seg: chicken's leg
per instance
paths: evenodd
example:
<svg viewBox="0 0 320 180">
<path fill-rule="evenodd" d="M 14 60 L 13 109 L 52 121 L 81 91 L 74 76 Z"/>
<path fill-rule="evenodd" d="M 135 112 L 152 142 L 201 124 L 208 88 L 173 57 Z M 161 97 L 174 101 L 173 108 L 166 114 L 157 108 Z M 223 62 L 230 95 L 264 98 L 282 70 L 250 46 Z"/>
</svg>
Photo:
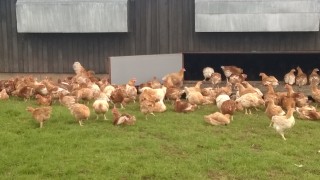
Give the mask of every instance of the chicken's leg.
<svg viewBox="0 0 320 180">
<path fill-rule="evenodd" d="M 81 126 L 83 126 L 82 121 L 83 120 L 79 120 L 80 127 Z"/>
<path fill-rule="evenodd" d="M 283 132 L 280 132 L 281 137 L 282 135 L 283 140 L 287 140 L 286 139 Z"/>
<path fill-rule="evenodd" d="M 43 128 L 43 122 L 40 122 L 40 128 Z"/>
</svg>

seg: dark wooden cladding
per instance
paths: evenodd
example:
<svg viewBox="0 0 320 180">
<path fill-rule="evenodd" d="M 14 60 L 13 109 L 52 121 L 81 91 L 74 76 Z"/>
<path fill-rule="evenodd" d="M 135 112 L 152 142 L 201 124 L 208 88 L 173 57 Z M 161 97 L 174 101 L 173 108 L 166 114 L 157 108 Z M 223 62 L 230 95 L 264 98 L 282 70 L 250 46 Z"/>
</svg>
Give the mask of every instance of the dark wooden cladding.
<svg viewBox="0 0 320 180">
<path fill-rule="evenodd" d="M 48 73 L 69 73 L 73 72 L 72 65 L 74 61 L 79 61 L 88 69 L 94 70 L 97 73 L 108 73 L 109 68 L 104 64 L 109 56 L 115 56 L 174 53 L 187 52 L 243 52 L 260 51 L 264 52 L 295 51 L 320 51 L 320 32 L 301 32 L 243 33 L 194 33 L 194 0 L 128 0 L 128 19 L 129 33 L 83 33 L 77 34 L 73 33 L 59 34 L 51 33 L 45 34 L 27 33 L 23 34 L 17 32 L 16 16 L 15 7 L 16 0 L 0 0 L 0 72 L 17 73 L 15 72 Z"/>
</svg>

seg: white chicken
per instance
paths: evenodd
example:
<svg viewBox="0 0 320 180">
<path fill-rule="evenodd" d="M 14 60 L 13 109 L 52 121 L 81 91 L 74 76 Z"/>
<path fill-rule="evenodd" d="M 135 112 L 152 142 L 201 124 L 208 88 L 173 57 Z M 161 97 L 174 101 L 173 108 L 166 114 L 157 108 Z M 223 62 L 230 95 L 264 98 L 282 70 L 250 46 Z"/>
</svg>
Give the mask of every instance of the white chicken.
<svg viewBox="0 0 320 180">
<path fill-rule="evenodd" d="M 259 106 L 264 105 L 265 103 L 261 97 L 260 97 L 255 93 L 248 93 L 243 95 L 237 99 L 236 98 L 236 102 L 238 102 L 242 105 L 245 110 L 245 114 L 251 114 L 251 109 L 249 108 L 255 108 Z"/>
<path fill-rule="evenodd" d="M 294 110 L 295 111 L 292 107 L 291 110 L 290 108 L 285 116 L 273 116 L 271 120 L 273 124 L 273 128 L 281 135 L 284 140 L 286 140 L 285 136 L 284 135 L 284 131 L 293 127 L 295 123 L 295 119 L 293 115 Z"/>
<path fill-rule="evenodd" d="M 206 67 L 203 69 L 203 73 L 204 79 L 203 81 L 205 81 L 211 78 L 211 76 L 214 72 L 214 69 L 210 67 Z"/>
<path fill-rule="evenodd" d="M 104 120 L 107 120 L 106 115 L 105 115 L 109 108 L 109 104 L 108 103 L 110 100 L 107 96 L 106 94 L 101 92 L 98 98 L 98 99 L 95 100 L 92 106 L 93 106 L 93 108 L 96 114 L 96 119 L 98 119 L 100 114 L 103 114 L 104 118 Z"/>
<path fill-rule="evenodd" d="M 295 69 L 291 69 L 289 73 L 285 74 L 284 78 L 284 82 L 290 85 L 293 85 L 295 82 L 296 77 L 294 73 L 296 70 Z"/>
</svg>

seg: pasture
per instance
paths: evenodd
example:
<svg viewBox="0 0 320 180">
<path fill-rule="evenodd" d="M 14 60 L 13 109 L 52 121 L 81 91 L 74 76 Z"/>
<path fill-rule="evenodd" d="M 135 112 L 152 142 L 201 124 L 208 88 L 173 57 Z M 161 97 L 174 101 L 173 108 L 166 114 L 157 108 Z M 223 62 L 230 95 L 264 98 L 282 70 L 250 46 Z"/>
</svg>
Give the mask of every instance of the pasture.
<svg viewBox="0 0 320 180">
<path fill-rule="evenodd" d="M 270 121 L 265 115 L 263 109 L 253 111 L 253 115 L 246 115 L 242 112 L 237 112 L 232 122 L 227 126 L 212 126 L 204 122 L 203 116 L 216 111 L 216 106 L 212 105 L 203 106 L 194 112 L 186 114 L 182 114 L 174 112 L 170 103 L 166 103 L 168 110 L 163 113 L 156 113 L 156 117 L 150 116 L 146 121 L 137 104 L 128 104 L 125 110 L 118 109 L 122 112 L 127 112 L 136 116 L 138 122 L 133 126 L 112 126 L 112 115 L 110 110 L 107 114 L 108 121 L 101 119 L 95 121 L 95 114 L 91 110 L 91 117 L 82 127 L 76 122 L 66 107 L 61 106 L 58 102 L 54 103 L 52 117 L 44 124 L 44 128 L 40 129 L 39 125 L 25 109 L 29 106 L 37 106 L 34 100 L 24 102 L 23 100 L 12 97 L 7 101 L 0 101 L 0 162 L 0 173 L 1 179 L 320 179 L 320 126 L 319 122 L 306 121 L 297 119 L 294 127 L 285 133 L 287 141 L 282 140 L 281 136 L 272 128 L 268 127 Z"/>
</svg>

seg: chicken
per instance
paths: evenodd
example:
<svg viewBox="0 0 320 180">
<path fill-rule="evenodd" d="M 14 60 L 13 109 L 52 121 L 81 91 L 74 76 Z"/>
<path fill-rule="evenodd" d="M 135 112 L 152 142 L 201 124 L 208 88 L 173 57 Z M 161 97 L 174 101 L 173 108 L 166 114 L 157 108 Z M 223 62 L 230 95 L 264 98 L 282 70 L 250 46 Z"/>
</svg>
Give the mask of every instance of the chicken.
<svg viewBox="0 0 320 180">
<path fill-rule="evenodd" d="M 168 82 L 168 81 L 172 81 L 170 82 L 172 83 L 174 87 L 182 87 L 184 78 L 184 72 L 186 71 L 185 68 L 182 68 L 179 72 L 173 73 L 168 74 L 163 77 L 162 79 L 164 84 Z M 168 87 L 170 86 L 165 86 Z"/>
<path fill-rule="evenodd" d="M 295 82 L 295 78 L 296 78 L 294 73 L 296 70 L 295 69 L 291 69 L 289 73 L 288 71 L 287 75 L 286 73 L 284 77 L 284 81 L 286 84 L 293 85 Z"/>
<path fill-rule="evenodd" d="M 140 111 L 145 115 L 145 119 L 147 119 L 147 115 L 150 114 L 154 116 L 155 116 L 154 111 L 154 110 L 156 103 L 160 101 L 160 97 L 158 96 L 157 91 L 154 90 L 150 88 L 146 87 L 145 87 L 139 97 L 140 107 Z"/>
<path fill-rule="evenodd" d="M 201 92 L 201 89 L 202 81 L 198 81 L 195 85 L 196 86 L 190 87 L 188 87 L 188 91 L 191 92 L 196 91 L 197 92 Z"/>
<path fill-rule="evenodd" d="M 236 83 L 235 86 L 238 90 L 239 92 L 239 96 L 241 96 L 248 93 L 257 93 L 257 96 L 258 94 L 255 89 L 248 87 L 250 88 L 245 88 L 242 84 L 238 83 Z"/>
<path fill-rule="evenodd" d="M 185 91 L 179 88 L 170 87 L 172 88 L 167 88 L 167 90 L 165 96 L 166 99 L 173 100 L 175 101 L 176 99 L 180 99 L 182 95 L 184 92 Z"/>
<path fill-rule="evenodd" d="M 230 100 L 230 96 L 226 94 L 222 93 L 224 94 L 219 94 L 216 98 L 216 102 L 218 109 L 221 109 L 222 103 L 228 100 Z"/>
<path fill-rule="evenodd" d="M 125 101 L 129 101 L 129 99 L 127 97 L 126 91 L 122 86 L 121 88 L 120 86 L 116 88 L 111 94 L 110 98 L 113 104 L 115 104 L 115 105 L 119 103 L 122 109 L 125 107 L 123 105 L 127 102 Z"/>
<path fill-rule="evenodd" d="M 208 98 L 204 97 L 201 93 L 202 92 L 194 91 L 189 91 L 189 88 L 187 87 L 185 87 L 185 91 L 187 96 L 186 97 L 189 103 L 191 103 L 193 105 L 201 105 L 214 103 Z"/>
<path fill-rule="evenodd" d="M 315 70 L 314 68 L 312 72 L 309 76 L 309 82 L 310 84 L 315 83 L 317 86 L 320 82 L 320 77 L 317 72 L 320 70 L 317 68 L 315 68 Z"/>
<path fill-rule="evenodd" d="M 72 103 L 74 104 L 68 104 L 68 107 L 71 113 L 75 118 L 76 121 L 78 121 L 80 126 L 83 126 L 83 120 L 88 120 L 88 119 L 90 116 L 90 110 L 86 105 L 77 103 Z"/>
<path fill-rule="evenodd" d="M 203 81 L 205 81 L 211 78 L 212 74 L 214 73 L 214 69 L 210 67 L 206 67 L 203 69 L 203 73 L 204 79 Z"/>
<path fill-rule="evenodd" d="M 295 111 L 292 107 L 291 110 L 290 108 L 285 116 L 279 116 L 277 115 L 273 116 L 271 120 L 273 124 L 273 128 L 281 135 L 284 140 L 286 140 L 286 139 L 284 135 L 284 131 L 293 127 L 295 123 L 295 119 L 293 115 L 294 110 Z"/>
<path fill-rule="evenodd" d="M 285 115 L 285 113 L 281 107 L 282 106 L 275 105 L 273 100 L 271 99 L 269 99 L 265 102 L 267 103 L 267 107 L 265 111 L 266 114 L 269 119 L 271 120 L 273 116 L 277 115 L 280 116 Z M 271 127 L 272 125 L 272 121 L 269 126 Z"/>
<path fill-rule="evenodd" d="M 237 83 L 241 83 L 245 81 L 247 77 L 247 75 L 245 74 L 232 74 L 229 78 L 229 82 L 234 85 Z"/>
<path fill-rule="evenodd" d="M 153 79 L 139 85 L 139 90 L 144 87 L 149 87 L 154 89 L 161 88 L 162 86 L 160 82 L 157 78 L 158 77 L 153 77 Z M 165 86 L 168 87 L 166 88 L 173 87 L 173 84 L 169 84 L 171 85 L 165 84 L 169 86 Z"/>
<path fill-rule="evenodd" d="M 306 85 L 308 81 L 307 80 L 307 75 L 305 73 L 304 74 L 302 70 L 298 65 L 297 69 L 296 84 L 300 87 Z"/>
<path fill-rule="evenodd" d="M 242 105 L 245 110 L 245 114 L 251 114 L 251 109 L 249 108 L 255 108 L 259 106 L 264 105 L 264 103 L 265 103 L 261 97 L 260 97 L 255 93 L 247 93 L 236 99 L 236 102 L 238 102 Z"/>
<path fill-rule="evenodd" d="M 82 100 L 87 102 L 87 105 L 91 99 L 92 100 L 94 97 L 94 91 L 90 88 L 81 88 L 81 89 L 77 91 L 76 95 L 76 99 L 78 103 L 81 99 Z"/>
<path fill-rule="evenodd" d="M 316 82 L 313 82 L 311 85 L 311 96 L 315 102 L 320 103 L 320 89 L 318 89 L 318 85 L 317 87 Z"/>
<path fill-rule="evenodd" d="M 115 125 L 122 125 L 120 124 L 127 125 L 134 125 L 136 121 L 136 120 L 135 116 L 125 113 L 124 114 L 120 114 L 120 113 L 116 107 L 114 105 L 114 108 L 112 110 L 113 118 L 114 116 L 113 123 Z"/>
<path fill-rule="evenodd" d="M 76 99 L 75 96 L 71 96 L 65 95 L 62 93 L 60 93 L 59 96 L 59 100 L 60 104 L 62 104 L 64 106 L 68 107 L 68 105 L 76 103 Z"/>
<path fill-rule="evenodd" d="M 243 73 L 243 69 L 240 68 L 236 66 L 221 66 L 222 71 L 223 69 L 224 74 L 226 77 L 226 81 L 229 82 L 229 78 L 232 74 L 239 75 Z"/>
<path fill-rule="evenodd" d="M 224 94 L 231 95 L 232 93 L 232 84 L 230 83 L 226 83 L 226 86 L 222 87 L 221 87 L 216 90 L 217 94 Z"/>
<path fill-rule="evenodd" d="M 314 106 L 308 105 L 300 108 L 298 107 L 297 106 L 296 110 L 298 114 L 300 119 L 315 120 L 320 120 L 320 112 L 318 111 L 317 110 Z"/>
<path fill-rule="evenodd" d="M 129 100 L 134 102 L 135 103 L 137 96 L 137 90 L 135 86 L 136 78 L 132 78 L 125 86 L 126 96 Z"/>
<path fill-rule="evenodd" d="M 242 84 L 243 84 L 245 88 L 250 89 L 256 90 L 255 91 L 261 98 L 263 95 L 263 94 L 259 88 L 254 87 L 247 81 L 243 81 Z"/>
<path fill-rule="evenodd" d="M 7 94 L 6 89 L 2 89 L 2 91 L 0 93 L 0 100 L 5 100 L 9 99 L 9 95 Z"/>
<path fill-rule="evenodd" d="M 210 79 L 210 80 L 214 87 L 217 87 L 215 88 L 219 87 L 220 82 L 221 84 L 222 79 L 221 74 L 216 72 L 214 73 L 212 73 Z"/>
<path fill-rule="evenodd" d="M 25 102 L 26 101 L 29 100 L 32 95 L 33 97 L 34 91 L 34 89 L 30 87 L 26 86 L 24 86 L 20 88 L 15 90 L 15 91 L 12 92 L 13 97 L 14 96 L 17 96 L 23 98 Z"/>
<path fill-rule="evenodd" d="M 212 125 L 226 125 L 230 123 L 230 115 L 228 114 L 223 114 L 219 112 L 215 112 L 215 113 L 209 115 L 205 115 L 204 118 L 204 120 L 208 123 Z"/>
<path fill-rule="evenodd" d="M 101 92 L 98 98 L 98 99 L 95 100 L 92 106 L 93 106 L 93 108 L 96 114 L 96 119 L 98 119 L 100 114 L 102 114 L 104 116 L 104 120 L 107 120 L 106 115 L 107 110 L 108 112 L 109 106 L 108 102 L 110 101 L 106 94 Z"/>
<path fill-rule="evenodd" d="M 240 103 L 233 100 L 227 100 L 225 101 L 221 104 L 220 111 L 222 114 L 229 114 L 231 119 L 232 121 L 233 119 L 233 115 L 235 111 L 240 110 L 240 111 L 244 109 L 243 108 L 241 104 Z"/>
<path fill-rule="evenodd" d="M 270 84 L 274 86 L 275 86 L 279 85 L 278 80 L 273 76 L 269 76 L 264 73 L 260 73 L 259 76 L 261 76 L 262 80 L 262 84 L 266 86 L 266 85 Z"/>
<path fill-rule="evenodd" d="M 50 118 L 52 112 L 52 108 L 50 107 L 38 107 L 40 108 L 27 107 L 27 109 L 26 110 L 31 113 L 32 113 L 33 118 L 40 123 L 40 128 L 43 128 L 43 123 Z"/>
<path fill-rule="evenodd" d="M 176 99 L 174 105 L 174 111 L 179 112 L 183 112 L 185 113 L 194 111 L 196 109 L 197 105 L 193 105 L 186 101 L 183 101 L 179 99 Z"/>
<path fill-rule="evenodd" d="M 52 102 L 52 97 L 50 96 L 43 96 L 39 94 L 38 93 L 35 97 L 37 101 L 38 104 L 44 106 L 51 106 Z"/>
</svg>

